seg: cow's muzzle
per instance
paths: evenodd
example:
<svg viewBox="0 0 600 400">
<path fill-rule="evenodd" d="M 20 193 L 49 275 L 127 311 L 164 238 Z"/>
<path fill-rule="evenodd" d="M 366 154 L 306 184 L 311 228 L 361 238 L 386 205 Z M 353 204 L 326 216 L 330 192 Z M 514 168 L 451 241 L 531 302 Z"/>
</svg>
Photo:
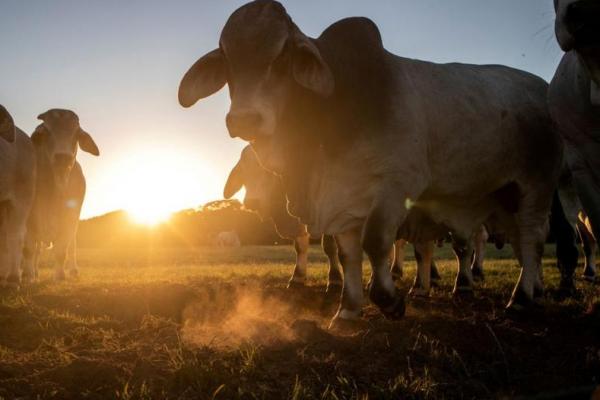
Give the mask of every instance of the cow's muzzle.
<svg viewBox="0 0 600 400">
<path fill-rule="evenodd" d="M 263 119 L 260 113 L 255 111 L 242 111 L 234 112 L 232 111 L 227 114 L 226 123 L 229 133 L 232 138 L 238 137 L 247 141 L 252 141 L 258 136 L 263 123 Z"/>
</svg>

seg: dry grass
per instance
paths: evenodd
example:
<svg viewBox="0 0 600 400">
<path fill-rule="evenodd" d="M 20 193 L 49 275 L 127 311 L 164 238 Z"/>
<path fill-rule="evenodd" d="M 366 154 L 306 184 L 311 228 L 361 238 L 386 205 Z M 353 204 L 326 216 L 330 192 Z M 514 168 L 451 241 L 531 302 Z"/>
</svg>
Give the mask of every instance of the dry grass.
<svg viewBox="0 0 600 400">
<path fill-rule="evenodd" d="M 330 399 L 441 398 L 499 398 L 539 394 L 558 395 L 564 391 L 589 390 L 600 378 L 600 317 L 585 314 L 587 305 L 593 301 L 596 289 L 579 281 L 582 299 L 559 302 L 552 297 L 559 278 L 552 259 L 546 259 L 545 274 L 548 289 L 543 311 L 520 320 L 506 318 L 502 310 L 519 272 L 506 251 L 490 250 L 486 268 L 486 282 L 478 287 L 474 300 L 457 302 L 450 295 L 455 265 L 448 248 L 437 251 L 443 282 L 430 299 L 412 299 L 403 321 L 385 321 L 371 304 L 365 307 L 365 324 L 351 332 L 330 332 L 326 327 L 337 305 L 323 296 L 326 277 L 325 258 L 317 248 L 312 248 L 309 286 L 296 292 L 285 289 L 294 256 L 290 247 L 246 247 L 239 249 L 211 249 L 109 252 L 90 250 L 80 252 L 81 278 L 61 283 L 51 281 L 51 269 L 43 269 L 40 283 L 0 294 L 0 398 L 111 398 L 132 399 L 155 398 L 207 399 L 252 398 Z M 414 262 L 410 261 L 402 287 L 407 288 L 414 274 Z"/>
</svg>

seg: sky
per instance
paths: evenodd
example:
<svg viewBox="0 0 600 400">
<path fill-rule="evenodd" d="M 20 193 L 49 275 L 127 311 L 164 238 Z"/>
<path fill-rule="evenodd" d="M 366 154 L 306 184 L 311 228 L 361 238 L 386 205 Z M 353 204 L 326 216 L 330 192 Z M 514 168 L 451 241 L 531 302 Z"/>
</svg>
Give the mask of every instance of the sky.
<svg viewBox="0 0 600 400">
<path fill-rule="evenodd" d="M 77 155 L 87 178 L 87 194 L 82 213 L 83 219 L 117 209 L 159 206 L 172 211 L 193 207 L 222 197 L 222 187 L 231 168 L 237 161 L 244 142 L 229 137 L 224 121 L 230 102 L 226 89 L 188 109 L 180 107 L 177 100 L 177 89 L 182 76 L 197 59 L 217 46 L 220 32 L 229 15 L 245 1 L 230 0 L 0 0 L 0 103 L 9 110 L 20 128 L 31 134 L 38 122 L 37 115 L 51 108 L 69 108 L 79 115 L 82 127 L 93 136 L 102 153 L 98 158 L 82 153 Z M 379 26 L 387 49 L 401 56 L 439 62 L 462 62 L 480 64 L 503 64 L 525 70 L 550 81 L 562 54 L 554 39 L 552 0 L 283 0 L 288 12 L 304 33 L 315 38 L 330 24 L 344 17 L 367 16 Z"/>
</svg>

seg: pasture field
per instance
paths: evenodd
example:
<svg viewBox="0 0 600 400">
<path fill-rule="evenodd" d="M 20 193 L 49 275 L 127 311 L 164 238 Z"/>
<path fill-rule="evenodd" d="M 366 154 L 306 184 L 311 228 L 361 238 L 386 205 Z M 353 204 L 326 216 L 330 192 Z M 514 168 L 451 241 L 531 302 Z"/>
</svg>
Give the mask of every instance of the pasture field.
<svg viewBox="0 0 600 400">
<path fill-rule="evenodd" d="M 293 251 L 291 246 L 229 249 L 210 248 L 111 252 L 96 250 L 80 251 L 80 277 L 61 283 L 52 281 L 50 267 L 42 268 L 40 282 L 24 286 L 20 291 L 3 291 L 0 297 L 0 398 L 140 399 L 159 398 L 186 399 L 284 399 L 501 398 L 571 395 L 584 397 L 600 380 L 600 315 L 586 312 L 586 308 L 597 299 L 596 288 L 579 280 L 581 300 L 555 301 L 558 276 L 549 246 L 544 271 L 547 291 L 543 311 L 516 319 L 506 317 L 503 310 L 519 272 L 508 251 L 488 248 L 485 283 L 478 284 L 474 299 L 455 300 L 450 296 L 456 264 L 448 248 L 438 249 L 436 254 L 442 277 L 441 286 L 427 299 L 411 299 L 404 320 L 386 321 L 373 305 L 365 305 L 364 322 L 350 330 L 332 331 L 326 329 L 338 302 L 325 296 L 326 260 L 318 247 L 311 248 L 308 286 L 303 289 L 287 290 L 286 285 L 292 269 Z M 407 290 L 415 273 L 415 263 L 410 257 L 401 286 Z M 365 261 L 365 283 L 371 269 Z"/>
</svg>

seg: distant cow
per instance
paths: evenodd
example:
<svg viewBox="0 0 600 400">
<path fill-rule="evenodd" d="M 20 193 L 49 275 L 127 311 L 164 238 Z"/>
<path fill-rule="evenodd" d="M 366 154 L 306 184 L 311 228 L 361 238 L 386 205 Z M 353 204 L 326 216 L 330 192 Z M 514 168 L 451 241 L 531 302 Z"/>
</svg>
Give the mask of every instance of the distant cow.
<svg viewBox="0 0 600 400">
<path fill-rule="evenodd" d="M 73 111 L 61 109 L 52 109 L 37 116 L 43 122 L 37 126 L 31 137 L 35 148 L 38 169 L 35 199 L 29 224 L 26 242 L 26 250 L 23 267 L 24 278 L 36 279 L 39 254 L 42 248 L 52 244 L 55 264 L 55 278 L 59 280 L 65 279 L 65 265 L 71 276 L 76 276 L 78 272 L 76 256 L 76 235 L 80 213 L 86 190 L 86 183 L 81 166 L 76 159 L 78 148 L 95 156 L 99 155 L 98 147 L 90 135 L 81 128 L 78 117 Z"/>
<path fill-rule="evenodd" d="M 35 188 L 36 163 L 34 149 L 30 139 L 25 133 L 15 126 L 13 119 L 6 109 L 0 104 L 0 286 L 18 286 L 21 279 L 21 272 L 20 268 L 24 249 L 24 241 L 26 233 L 26 227 L 32 205 Z"/>
<path fill-rule="evenodd" d="M 262 167 L 250 145 L 243 149 L 239 160 L 230 173 L 224 188 L 224 198 L 229 199 L 243 187 L 245 187 L 244 207 L 248 209 L 257 212 L 263 219 L 272 220 L 276 231 L 280 237 L 293 240 L 296 253 L 296 265 L 287 287 L 304 285 L 307 273 L 307 261 L 310 238 L 304 225 L 295 217 L 290 216 L 287 210 L 287 202 L 284 190 L 279 178 Z M 332 293 L 340 290 L 343 281 L 338 264 L 337 248 L 334 238 L 325 234 L 322 238 L 322 247 L 329 260 L 329 269 L 327 291 Z"/>
<path fill-rule="evenodd" d="M 216 239 L 216 245 L 219 247 L 240 247 L 241 243 L 237 232 L 233 231 L 224 231 L 217 234 Z"/>
<path fill-rule="evenodd" d="M 566 144 L 565 155 L 572 173 L 576 190 L 596 236 L 600 234 L 600 2 L 596 0 L 554 0 L 556 13 L 555 30 L 557 39 L 560 46 L 566 53 L 563 57 L 551 82 L 548 94 L 548 99 L 551 116 Z"/>
<path fill-rule="evenodd" d="M 494 65 L 438 64 L 398 57 L 384 49 L 378 27 L 366 18 L 346 18 L 331 25 L 315 40 L 302 33 L 279 2 L 258 0 L 240 7 L 231 15 L 221 33 L 219 47 L 199 59 L 184 76 L 179 89 L 179 101 L 186 108 L 229 83 L 231 106 L 225 122 L 231 136 L 253 141 L 263 165 L 281 175 L 289 201 L 289 211 L 308 225 L 310 234 L 335 234 L 344 273 L 344 285 L 340 307 L 334 321 L 359 318 L 363 304 L 361 278 L 363 249 L 368 255 L 373 270 L 369 296 L 386 316 L 396 319 L 405 313 L 404 296 L 395 288 L 389 269 L 389 252 L 410 212 L 416 210 L 453 235 L 460 263 L 458 284 L 471 281 L 471 237 L 492 214 L 504 223 L 523 270 L 507 307 L 515 312 L 529 306 L 542 294 L 541 260 L 552 196 L 559 174 L 562 143 L 551 128 L 546 102 L 547 84 L 540 78 L 512 68 Z M 421 224 L 408 225 L 407 236 L 420 235 Z"/>
</svg>

